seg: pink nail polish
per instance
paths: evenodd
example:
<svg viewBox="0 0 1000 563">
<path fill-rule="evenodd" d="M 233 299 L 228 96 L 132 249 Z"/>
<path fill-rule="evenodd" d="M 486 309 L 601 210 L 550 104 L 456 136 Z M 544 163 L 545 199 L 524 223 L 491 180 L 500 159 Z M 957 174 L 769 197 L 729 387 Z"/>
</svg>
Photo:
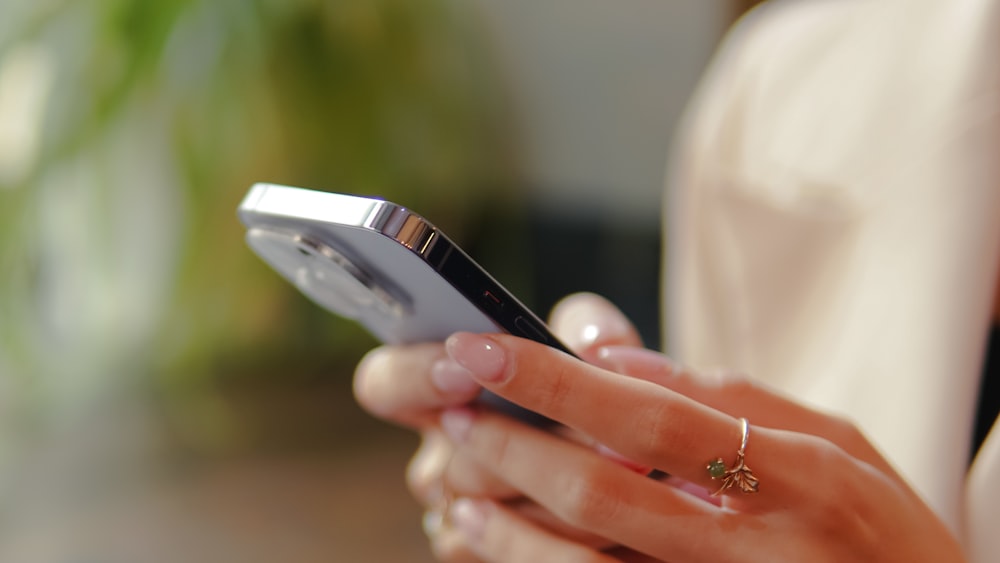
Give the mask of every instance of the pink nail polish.
<svg viewBox="0 0 1000 563">
<path fill-rule="evenodd" d="M 474 412 L 467 408 L 458 408 L 454 409 L 450 409 L 442 413 L 440 420 L 441 427 L 451 440 L 456 443 L 462 443 L 466 441 L 473 422 Z"/>
<path fill-rule="evenodd" d="M 578 353 L 585 353 L 596 345 L 629 342 L 635 338 L 635 333 L 631 325 L 619 310 L 603 298 L 589 294 L 579 294 L 568 298 L 553 311 L 552 326 L 561 335 L 565 344 Z"/>
<path fill-rule="evenodd" d="M 640 377 L 647 379 L 654 377 L 669 377 L 678 371 L 677 364 L 660 353 L 645 349 L 623 346 L 608 346 L 598 349 L 594 363 L 601 367 L 621 374 Z"/>
<path fill-rule="evenodd" d="M 475 379 L 496 383 L 504 379 L 506 375 L 506 360 L 504 351 L 497 342 L 484 336 L 468 333 L 458 333 L 448 338 L 446 342 L 446 350 L 450 357 L 460 365 L 469 371 Z"/>
<path fill-rule="evenodd" d="M 485 501 L 477 501 L 467 498 L 459 498 L 453 502 L 450 508 L 450 520 L 468 538 L 477 541 L 481 539 L 484 533 L 488 516 L 488 506 Z"/>
<path fill-rule="evenodd" d="M 440 391 L 448 395 L 465 396 L 470 396 L 482 387 L 472 377 L 471 372 L 451 359 L 443 359 L 434 363 L 431 369 L 430 378 L 433 385 Z"/>
</svg>

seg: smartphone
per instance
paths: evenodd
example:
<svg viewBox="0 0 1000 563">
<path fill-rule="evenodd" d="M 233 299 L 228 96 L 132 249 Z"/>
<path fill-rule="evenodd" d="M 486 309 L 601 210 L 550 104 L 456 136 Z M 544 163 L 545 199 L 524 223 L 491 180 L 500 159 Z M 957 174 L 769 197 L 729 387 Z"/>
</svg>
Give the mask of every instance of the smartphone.
<svg viewBox="0 0 1000 563">
<path fill-rule="evenodd" d="M 246 241 L 253 251 L 315 303 L 336 314 L 355 320 L 385 344 L 398 344 L 439 341 L 456 332 L 504 332 L 533 340 L 573 354 L 552 334 L 544 323 L 435 226 L 406 208 L 382 199 L 262 183 L 253 185 L 238 208 L 238 216 L 247 228 Z M 542 428 L 554 422 L 485 391 L 479 401 L 511 416 Z"/>
</svg>

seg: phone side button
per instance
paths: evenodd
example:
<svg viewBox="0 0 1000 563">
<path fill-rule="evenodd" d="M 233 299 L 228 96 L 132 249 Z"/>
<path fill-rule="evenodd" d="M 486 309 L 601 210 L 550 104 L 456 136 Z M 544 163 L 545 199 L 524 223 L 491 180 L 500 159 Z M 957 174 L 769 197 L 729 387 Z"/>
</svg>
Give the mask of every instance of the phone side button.
<svg viewBox="0 0 1000 563">
<path fill-rule="evenodd" d="M 543 331 L 528 319 L 522 316 L 515 317 L 514 326 L 520 333 L 520 335 L 540 343 L 548 343 L 548 339 Z"/>
<path fill-rule="evenodd" d="M 482 300 L 483 304 L 494 312 L 503 311 L 505 303 L 491 291 L 485 290 L 482 294 Z"/>
</svg>

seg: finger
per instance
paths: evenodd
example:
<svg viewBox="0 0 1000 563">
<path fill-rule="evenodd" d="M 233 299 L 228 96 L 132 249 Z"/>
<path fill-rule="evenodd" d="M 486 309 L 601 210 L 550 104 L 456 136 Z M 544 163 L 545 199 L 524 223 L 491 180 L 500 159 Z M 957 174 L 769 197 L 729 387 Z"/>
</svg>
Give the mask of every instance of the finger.
<svg viewBox="0 0 1000 563">
<path fill-rule="evenodd" d="M 450 515 L 452 523 L 464 536 L 466 543 L 481 559 L 494 563 L 537 561 L 553 563 L 612 563 L 618 560 L 586 546 L 581 545 L 555 535 L 519 517 L 511 511 L 489 501 L 460 498 L 451 506 Z"/>
<path fill-rule="evenodd" d="M 642 342 L 637 330 L 620 310 L 604 298 L 592 293 L 577 293 L 563 299 L 555 305 L 549 319 L 550 328 L 558 338 L 577 354 L 586 357 L 603 346 L 642 346 Z"/>
<path fill-rule="evenodd" d="M 707 463 L 721 456 L 730 457 L 741 444 L 742 432 L 739 420 L 656 384 L 619 375 L 585 363 L 549 347 L 506 335 L 485 336 L 460 333 L 447 339 L 446 349 L 453 360 L 468 370 L 474 378 L 495 393 L 580 431 L 637 463 L 657 468 L 708 489 L 719 488 L 705 469 Z M 761 450 L 757 440 L 751 446 L 755 453 Z"/>
<path fill-rule="evenodd" d="M 447 504 L 444 498 L 459 497 L 488 498 L 503 504 L 524 519 L 530 521 L 556 535 L 580 544 L 600 550 L 611 547 L 614 543 L 593 533 L 570 526 L 543 507 L 524 497 L 522 492 L 514 488 L 491 472 L 466 451 L 451 449 L 446 474 L 438 478 L 437 485 L 425 506 L 442 506 Z"/>
<path fill-rule="evenodd" d="M 454 448 L 443 434 L 436 433 L 435 439 L 445 441 L 448 454 L 444 476 L 438 475 L 432 502 L 424 505 L 433 506 L 448 503 L 441 496 L 450 499 L 458 497 L 487 498 L 500 502 L 523 518 L 559 536 L 596 549 L 603 549 L 613 545 L 608 540 L 595 534 L 568 525 L 546 509 L 524 497 L 522 492 L 508 484 L 466 451 Z"/>
<path fill-rule="evenodd" d="M 466 452 L 456 450 L 446 436 L 436 428 L 422 433 L 421 445 L 407 467 L 406 481 L 412 495 L 426 508 L 433 508 L 443 506 L 452 498 L 459 496 L 485 497 L 500 500 L 514 499 L 521 497 L 521 493 L 499 478 Z"/>
<path fill-rule="evenodd" d="M 448 369 L 450 362 L 444 362 L 445 355 L 442 344 L 418 344 L 403 346 L 385 346 L 374 349 L 365 356 L 356 368 L 354 380 L 354 393 L 357 400 L 366 410 L 378 417 L 411 427 L 422 427 L 435 420 L 439 409 L 464 404 L 474 399 L 481 387 L 469 379 L 467 374 Z"/>
<path fill-rule="evenodd" d="M 511 501 L 522 498 L 522 494 L 496 475 L 491 469 L 484 466 L 466 452 L 456 449 L 436 425 L 422 432 L 421 444 L 409 463 L 406 472 L 406 482 L 411 493 L 423 507 L 431 508 L 445 504 L 447 498 L 459 496 L 484 497 L 504 501 Z M 554 518 L 528 503 L 520 503 L 517 508 L 530 518 L 537 517 L 542 524 L 553 523 L 553 529 L 565 534 L 580 534 L 580 532 L 556 525 Z M 584 538 L 582 534 L 574 538 Z"/>
<path fill-rule="evenodd" d="M 618 544 L 592 532 L 571 526 L 544 507 L 529 499 L 523 498 L 516 501 L 505 502 L 504 506 L 517 514 L 521 518 L 531 522 L 556 535 L 585 546 L 601 551 L 606 550 Z"/>
<path fill-rule="evenodd" d="M 728 496 L 728 507 L 742 506 L 758 510 L 783 506 L 815 491 L 816 475 L 857 475 L 878 471 L 824 438 L 791 431 L 754 426 L 753 431 L 733 417 L 659 385 L 609 372 L 538 343 L 506 335 L 481 336 L 464 333 L 451 336 L 445 346 L 451 358 L 491 391 L 589 435 L 632 460 L 648 465 L 709 490 L 721 491 L 722 483 L 739 485 L 738 490 L 756 490 L 756 480 L 769 493 L 751 498 Z M 708 470 L 709 462 L 725 468 L 724 481 L 716 482 Z"/>
<path fill-rule="evenodd" d="M 430 547 L 436 559 L 445 563 L 479 563 L 483 561 L 468 547 L 464 534 L 450 525 L 448 521 L 450 517 L 446 514 L 437 510 L 429 510 L 423 516 L 423 529 L 430 542 Z"/>
<path fill-rule="evenodd" d="M 455 496 L 464 496 L 492 498 L 498 500 L 506 500 L 520 497 L 521 493 L 497 476 L 491 469 L 484 466 L 476 459 L 466 452 L 459 450 L 455 450 L 448 461 L 443 480 L 445 493 Z"/>
<path fill-rule="evenodd" d="M 705 553 L 721 553 L 710 546 L 724 546 L 720 535 L 725 523 L 717 521 L 732 514 L 693 496 L 633 472 L 585 448 L 489 412 L 476 412 L 465 408 L 446 411 L 442 416 L 442 426 L 459 448 L 468 451 L 569 526 L 587 531 L 642 551 L 679 561 L 690 555 L 691 538 L 697 537 Z"/>
<path fill-rule="evenodd" d="M 453 496 L 485 497 L 506 501 L 520 497 L 521 493 L 499 477 L 492 469 L 483 465 L 473 457 L 462 451 L 454 449 L 445 437 L 436 431 L 437 436 L 445 442 L 444 447 L 448 452 L 442 476 L 440 468 L 436 468 L 437 472 L 436 478 L 443 483 L 445 492 Z M 630 461 L 623 458 L 618 454 L 598 444 L 594 443 L 592 439 L 577 432 L 571 432 L 561 427 L 558 432 L 552 432 L 563 439 L 576 442 L 593 449 L 602 455 L 634 471 L 649 474 L 650 468 L 640 468 Z"/>
<path fill-rule="evenodd" d="M 850 458 L 817 448 L 819 441 L 797 443 L 804 462 L 788 469 L 806 474 L 810 486 L 799 491 L 797 497 L 766 510 L 718 508 L 649 479 L 642 478 L 579 446 L 489 412 L 476 413 L 470 409 L 457 409 L 443 414 L 442 426 L 459 447 L 467 449 L 569 523 L 604 534 L 636 550 L 669 561 L 738 561 L 752 558 L 746 546 L 758 546 L 767 560 L 810 561 L 820 559 L 839 560 L 887 560 L 886 545 L 901 545 L 874 530 L 888 531 L 908 546 L 914 530 L 940 537 L 943 527 L 913 492 L 886 479 L 884 475 Z M 950 540 L 927 560 L 953 560 L 958 546 Z M 469 546 L 478 549 L 473 533 Z"/>
<path fill-rule="evenodd" d="M 458 497 L 488 498 L 500 502 L 523 518 L 533 522 L 555 534 L 581 544 L 600 549 L 608 547 L 613 544 L 601 536 L 568 525 L 549 511 L 523 496 L 523 492 L 513 487 L 499 477 L 466 451 L 453 448 L 449 442 L 447 447 L 449 451 L 445 475 L 437 477 L 437 487 L 433 489 L 432 501 L 424 506 L 432 506 L 436 503 L 446 504 L 441 495 L 450 499 Z M 446 440 L 442 434 L 439 438 Z"/>
<path fill-rule="evenodd" d="M 624 313 L 609 301 L 596 294 L 583 292 L 570 295 L 561 300 L 552 310 L 549 321 L 553 333 L 559 338 L 577 355 L 586 361 L 593 363 L 597 362 L 599 352 L 607 347 L 636 347 L 641 349 L 643 343 L 637 330 Z M 650 468 L 643 467 L 610 450 L 606 450 L 608 454 L 644 473 L 648 473 Z"/>
<path fill-rule="evenodd" d="M 855 426 L 844 419 L 814 410 L 789 399 L 739 372 L 719 371 L 705 374 L 686 370 L 661 354 L 650 350 L 620 346 L 609 346 L 597 351 L 597 364 L 616 372 L 655 383 L 735 417 L 746 417 L 757 426 L 783 429 L 822 437 L 834 443 L 853 456 L 870 464 L 891 475 L 895 473 L 890 465 Z"/>
<path fill-rule="evenodd" d="M 406 483 L 412 495 L 426 508 L 432 508 L 444 505 L 446 497 L 443 482 L 443 477 L 455 450 L 451 443 L 440 430 L 435 429 L 423 432 L 420 446 L 407 466 L 406 475 Z"/>
</svg>

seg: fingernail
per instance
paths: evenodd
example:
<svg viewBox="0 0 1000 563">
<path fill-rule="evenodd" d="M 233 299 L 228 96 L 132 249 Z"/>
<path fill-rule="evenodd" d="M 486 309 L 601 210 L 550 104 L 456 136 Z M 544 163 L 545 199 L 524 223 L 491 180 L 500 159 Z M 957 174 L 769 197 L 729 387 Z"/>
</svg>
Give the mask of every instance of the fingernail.
<svg viewBox="0 0 1000 563">
<path fill-rule="evenodd" d="M 477 540 L 481 539 L 484 533 L 488 514 L 489 507 L 485 501 L 477 501 L 467 498 L 459 498 L 451 505 L 450 509 L 449 518 L 452 524 L 470 539 Z"/>
<path fill-rule="evenodd" d="M 474 413 L 469 409 L 463 408 L 445 410 L 441 416 L 440 421 L 441 427 L 453 442 L 457 443 L 461 443 L 466 440 L 472 425 L 474 417 Z"/>
<path fill-rule="evenodd" d="M 460 365 L 469 371 L 474 378 L 490 382 L 499 382 L 504 378 L 506 360 L 504 351 L 495 341 L 483 336 L 469 333 L 458 333 L 448 338 L 446 342 L 446 349 L 449 356 Z"/>
<path fill-rule="evenodd" d="M 422 520 L 422 527 L 426 535 L 431 538 L 437 535 L 443 527 L 444 521 L 444 514 L 439 511 L 431 509 L 424 513 Z"/>
<path fill-rule="evenodd" d="M 481 387 L 473 378 L 468 369 L 450 359 L 441 359 L 432 365 L 430 377 L 433 385 L 440 391 L 449 395 L 470 395 Z"/>
<path fill-rule="evenodd" d="M 425 504 L 433 506 L 441 503 L 445 497 L 442 476 L 452 454 L 452 444 L 443 436 L 437 435 L 434 440 L 441 447 L 427 447 L 427 441 L 418 449 L 417 453 L 406 468 L 406 478 L 411 488 L 418 497 L 423 497 Z"/>
<path fill-rule="evenodd" d="M 579 295 L 570 298 L 564 303 L 557 307 L 553 314 L 552 323 L 553 329 L 564 338 L 565 343 L 574 350 L 583 351 L 599 342 L 608 343 L 622 343 L 632 341 L 635 337 L 634 329 L 621 312 L 603 298 L 591 295 Z"/>
<path fill-rule="evenodd" d="M 669 376 L 679 372 L 679 365 L 662 354 L 647 349 L 625 346 L 606 346 L 597 350 L 595 363 L 599 366 L 614 372 L 626 375 L 646 375 Z"/>
</svg>

